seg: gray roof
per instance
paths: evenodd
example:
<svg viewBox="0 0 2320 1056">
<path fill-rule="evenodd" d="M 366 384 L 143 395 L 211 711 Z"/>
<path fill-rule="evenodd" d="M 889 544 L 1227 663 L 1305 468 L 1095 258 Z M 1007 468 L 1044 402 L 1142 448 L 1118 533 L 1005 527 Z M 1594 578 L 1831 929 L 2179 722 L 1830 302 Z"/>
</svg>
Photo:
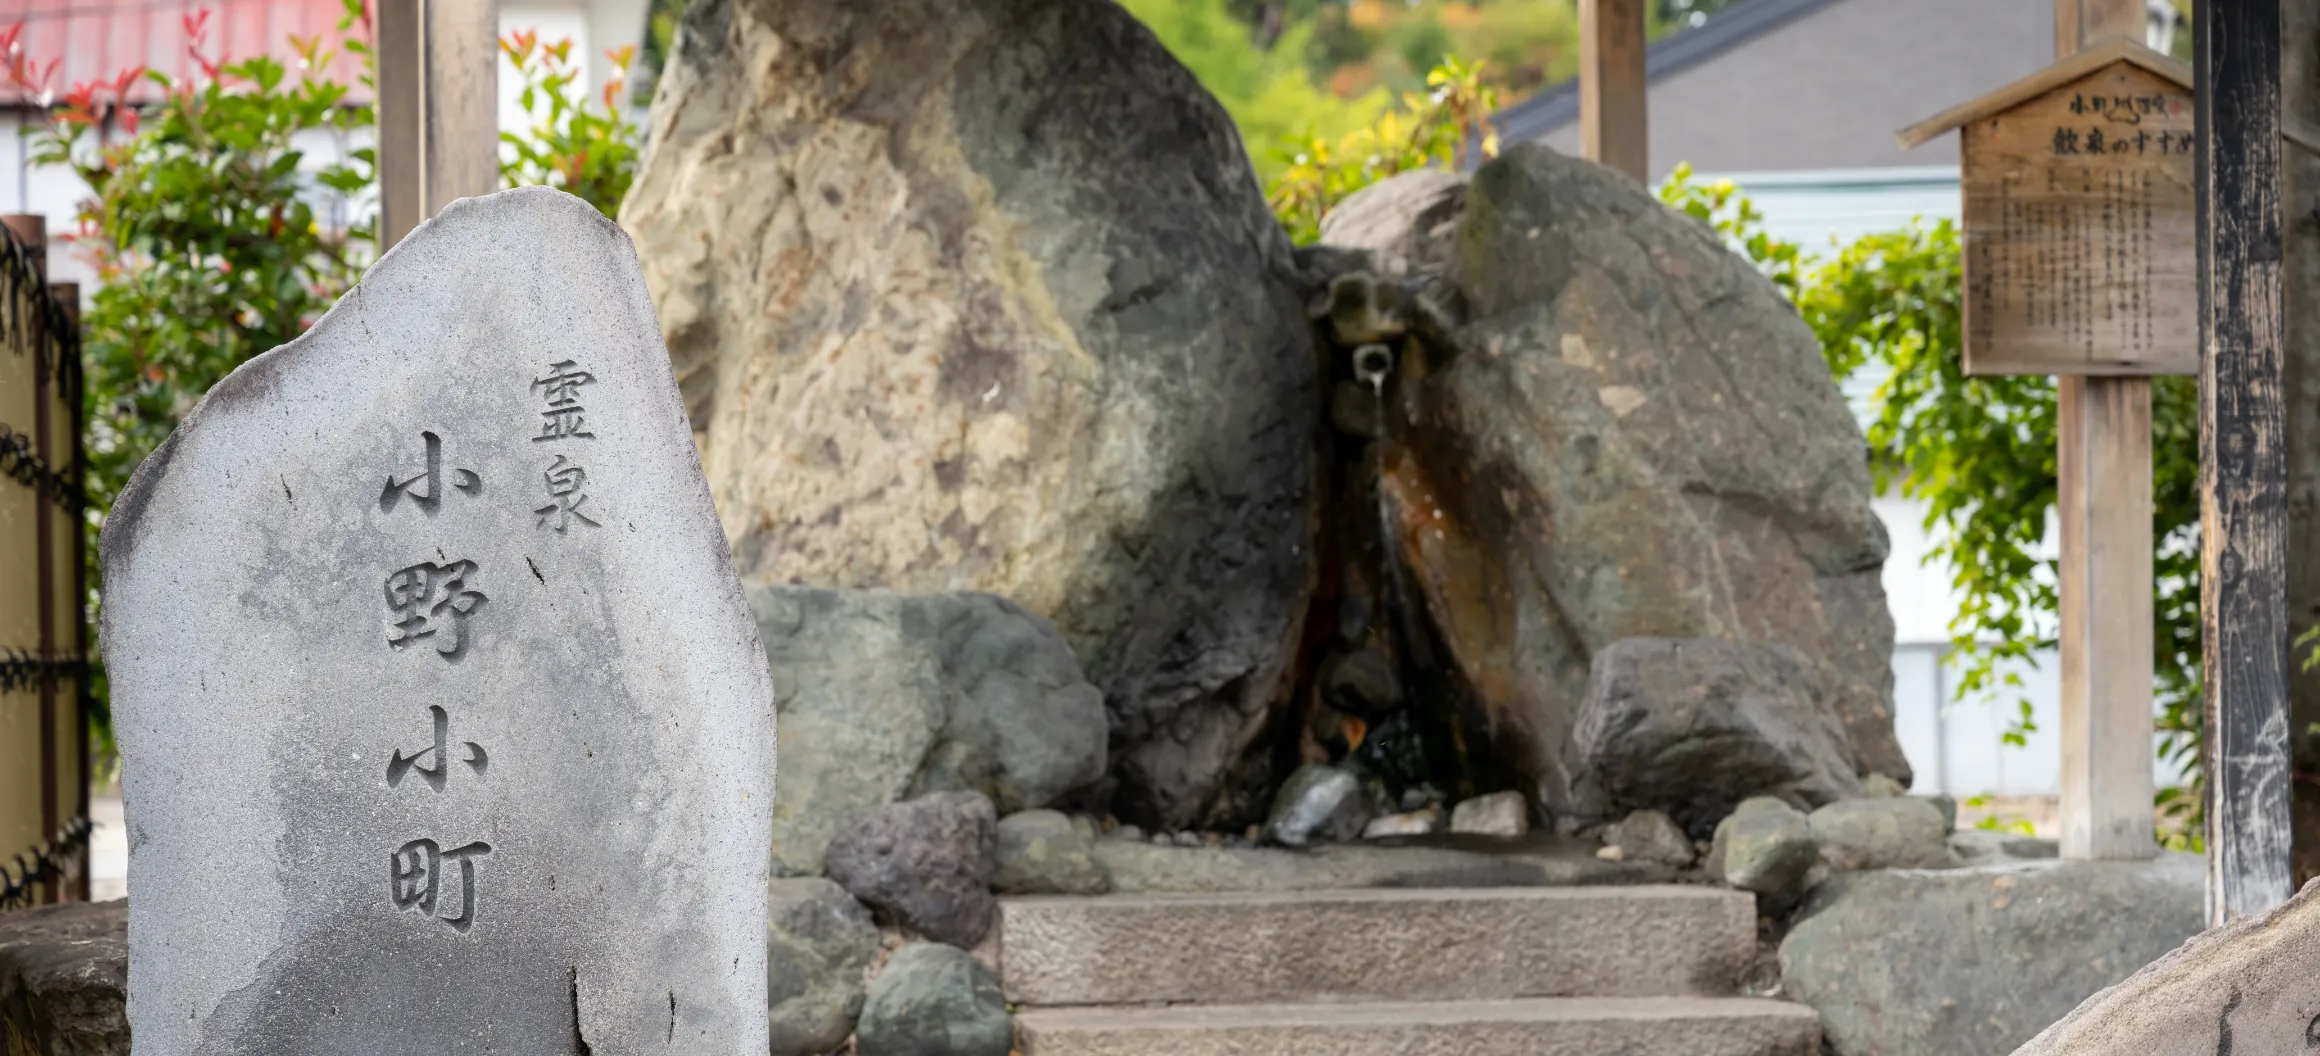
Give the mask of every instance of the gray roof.
<svg viewBox="0 0 2320 1056">
<path fill-rule="evenodd" d="M 1694 28 L 1679 31 L 1651 45 L 1646 52 L 1651 158 L 1656 175 L 1685 160 L 1704 172 L 1737 172 L 1955 164 L 1954 135 L 1905 153 L 1894 143 L 1895 130 L 2040 69 L 2052 61 L 2052 0 L 1741 0 Z M 1500 111 L 1495 122 L 1506 141 L 1535 140 L 1568 152 L 1578 151 L 1578 92 L 1575 80 L 1550 88 Z"/>
</svg>

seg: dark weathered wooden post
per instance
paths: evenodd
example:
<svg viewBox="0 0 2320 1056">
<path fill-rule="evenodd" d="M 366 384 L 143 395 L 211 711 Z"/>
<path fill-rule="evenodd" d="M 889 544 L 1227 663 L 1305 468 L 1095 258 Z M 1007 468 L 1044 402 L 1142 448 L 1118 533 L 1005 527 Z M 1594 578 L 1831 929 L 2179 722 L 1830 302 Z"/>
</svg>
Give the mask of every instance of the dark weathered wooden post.
<svg viewBox="0 0 2320 1056">
<path fill-rule="evenodd" d="M 2265 911 L 2291 894 L 2289 715 L 2286 695 L 2290 630 L 2285 609 L 2286 484 L 2280 272 L 2283 256 L 2280 210 L 2280 8 L 2278 0 L 2204 0 L 2195 14 L 2196 171 L 2200 370 L 2201 565 L 2209 919 L 2212 925 Z"/>
</svg>

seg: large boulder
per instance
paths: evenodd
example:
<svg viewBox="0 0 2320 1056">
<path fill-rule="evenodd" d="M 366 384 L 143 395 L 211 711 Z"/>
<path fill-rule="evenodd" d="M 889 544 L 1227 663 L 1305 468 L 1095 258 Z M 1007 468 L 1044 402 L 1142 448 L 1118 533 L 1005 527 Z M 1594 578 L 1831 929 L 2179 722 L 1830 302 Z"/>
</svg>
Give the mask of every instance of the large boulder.
<svg viewBox="0 0 2320 1056">
<path fill-rule="evenodd" d="M 1665 808 L 1694 832 L 1704 835 L 1737 802 L 1758 794 L 1775 795 L 1807 810 L 1861 794 L 1853 750 L 1836 709 L 1824 699 L 1813 664 L 1795 648 L 1778 642 L 1636 638 L 1617 641 L 1593 655 L 1590 679 L 1572 738 L 1578 810 L 1598 816 L 1634 809 Z"/>
<path fill-rule="evenodd" d="M 797 749 L 783 768 L 774 807 L 774 870 L 788 876 L 820 873 L 826 846 L 841 828 L 896 800 L 942 791 L 979 791 L 1005 812 L 1043 806 L 1103 775 L 1107 725 L 1099 691 L 1085 681 L 1070 649 L 1048 622 L 1001 598 L 980 594 L 915 595 L 884 591 L 840 591 L 759 584 L 747 591 L 774 673 L 777 710 L 785 741 Z"/>
<path fill-rule="evenodd" d="M 2134 973 L 2203 929 L 2204 917 L 2203 865 L 2197 855 L 2168 854 L 2151 861 L 2010 862 L 1955 870 L 1884 870 L 1837 874 L 1812 892 L 1780 948 L 1784 994 L 1819 1010 L 1828 1046 L 1839 1056 L 2005 1056 L 2092 994 Z"/>
<path fill-rule="evenodd" d="M 125 900 L 37 908 L 0 915 L 0 1052 L 70 1056 L 130 1056 L 130 1035 L 126 1017 L 127 919 Z"/>
<path fill-rule="evenodd" d="M 1635 181 L 1594 164 L 1523 143 L 1464 178 L 1425 173 L 1395 178 L 1347 199 L 1323 223 L 1324 249 L 1304 256 L 1317 281 L 1331 279 L 1334 341 L 1392 341 L 1398 353 L 1386 390 L 1378 475 L 1399 558 L 1456 665 L 1488 718 L 1493 739 L 1554 814 L 1578 813 L 1569 747 L 1594 656 L 1622 638 L 1718 638 L 1785 643 L 1802 653 L 1845 727 L 1858 771 L 1910 776 L 1891 725 L 1891 623 L 1879 579 L 1888 541 L 1873 512 L 1864 440 L 1828 371 L 1815 336 L 1772 284 L 1699 222 L 1665 208 Z M 1359 310 L 1358 271 L 1388 290 L 1366 300 L 1400 302 L 1403 314 Z"/>
<path fill-rule="evenodd" d="M 2014 1053 L 2018 1056 L 2211 1056 L 2228 1053 L 2298 1053 L 2320 1048 L 2320 1008 L 2314 1007 L 2315 979 L 2320 979 L 2320 881 L 2313 881 L 2288 902 L 2263 915 L 2245 918 L 2197 936 L 2120 983 L 2095 994 Z"/>
<path fill-rule="evenodd" d="M 1201 817 L 1280 699 L 1311 573 L 1318 373 L 1288 240 L 1270 214 L 1229 117 L 1143 26 L 1110 0 L 696 0 L 686 14 L 653 107 L 652 148 L 624 208 L 701 443 L 705 469 L 743 573 L 824 586 L 993 591 L 1053 620 L 1076 648 L 1112 710 L 1118 814 L 1145 826 L 1184 827 Z"/>
</svg>

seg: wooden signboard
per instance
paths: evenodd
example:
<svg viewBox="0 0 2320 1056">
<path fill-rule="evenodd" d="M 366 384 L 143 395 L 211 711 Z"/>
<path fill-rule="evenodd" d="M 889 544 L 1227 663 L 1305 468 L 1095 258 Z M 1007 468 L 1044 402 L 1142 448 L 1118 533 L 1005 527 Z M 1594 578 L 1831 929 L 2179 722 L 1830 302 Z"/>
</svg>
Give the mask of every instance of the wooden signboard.
<svg viewBox="0 0 2320 1056">
<path fill-rule="evenodd" d="M 2198 345 L 2193 180 L 2194 118 L 2190 68 L 2132 42 L 2111 41 L 1900 133 L 1905 148 L 1954 128 L 1961 132 L 1965 268 L 1964 364 L 1967 374 L 2149 375 L 2197 373 Z"/>
</svg>

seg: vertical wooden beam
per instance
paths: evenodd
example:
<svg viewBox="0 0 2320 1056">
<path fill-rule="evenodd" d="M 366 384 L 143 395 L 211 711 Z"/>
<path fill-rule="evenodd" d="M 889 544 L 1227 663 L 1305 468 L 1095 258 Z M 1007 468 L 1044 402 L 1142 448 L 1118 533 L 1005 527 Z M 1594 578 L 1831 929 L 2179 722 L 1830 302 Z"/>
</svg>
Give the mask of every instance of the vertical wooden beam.
<svg viewBox="0 0 2320 1056">
<path fill-rule="evenodd" d="M 2061 529 L 2060 599 L 2061 707 L 2061 855 L 2074 859 L 2131 859 L 2155 856 L 2153 813 L 2153 644 L 2154 572 L 2150 381 L 2146 378 L 2065 376 L 2058 379 L 2058 504 Z"/>
<path fill-rule="evenodd" d="M 424 44 L 427 178 L 424 203 L 430 217 L 458 198 L 489 194 L 499 189 L 497 71 L 498 6 L 495 0 L 423 0 L 426 17 Z"/>
<path fill-rule="evenodd" d="M 2148 15 L 2142 0 L 2054 0 L 2056 57 L 2064 58 L 2108 38 L 2120 38 L 2144 44 L 2148 38 Z"/>
<path fill-rule="evenodd" d="M 378 11 L 378 123 L 381 194 L 381 248 L 393 245 L 417 224 L 458 198 L 491 193 L 498 188 L 497 7 L 495 0 L 380 0 Z"/>
<path fill-rule="evenodd" d="M 422 193 L 422 68 L 420 44 L 423 0 L 376 0 L 376 115 L 378 172 L 381 214 L 378 246 L 381 252 L 395 244 L 425 217 Z"/>
<path fill-rule="evenodd" d="M 1648 157 L 1647 87 L 1645 64 L 1645 0 L 1580 0 L 1580 105 L 1584 156 L 1646 182 L 1651 178 Z"/>
<path fill-rule="evenodd" d="M 87 662 L 91 657 L 84 607 L 88 595 L 86 578 L 88 530 L 81 509 L 68 509 L 72 543 L 66 555 L 71 593 L 65 616 L 71 626 L 73 655 Z M 90 673 L 85 666 L 74 678 L 74 706 L 70 711 L 77 764 L 74 770 L 74 818 L 90 819 L 92 759 L 89 741 Z M 61 393 L 68 418 L 66 435 L 72 453 L 67 461 L 75 491 L 87 495 L 85 435 L 81 401 L 85 393 L 85 375 L 75 370 L 72 386 Z M 59 338 L 60 354 L 76 356 L 80 353 L 79 283 L 49 283 L 50 295 L 59 308 L 65 331 Z M 67 900 L 88 901 L 92 900 L 93 850 L 87 841 L 79 850 L 79 870 L 66 894 Z"/>
<path fill-rule="evenodd" d="M 2206 0 L 2195 8 L 2199 293 L 2202 354 L 2200 381 L 2201 573 L 2209 917 L 2212 925 L 2264 912 L 2291 894 L 2289 804 L 2291 775 L 2286 691 L 2289 632 L 2285 611 L 2286 473 L 2281 335 L 2280 98 L 2280 0 Z"/>
<path fill-rule="evenodd" d="M 58 659 L 56 636 L 57 612 L 55 527 L 58 499 L 36 488 L 33 503 L 37 661 L 45 663 Z M 38 700 L 40 839 L 53 841 L 64 820 L 61 810 L 62 761 L 58 752 L 58 703 L 53 669 L 40 670 L 34 690 Z M 56 467 L 52 445 L 52 405 L 56 372 L 54 337 L 37 323 L 20 323 L 33 350 L 32 421 L 32 453 L 42 467 Z M 10 295 L 25 302 L 8 305 L 11 314 L 37 310 L 37 300 L 45 291 L 46 238 L 43 214 L 8 214 L 0 220 L 27 251 L 43 284 L 36 289 L 12 291 Z M 60 901 L 61 886 L 48 883 L 43 901 Z"/>
<path fill-rule="evenodd" d="M 2061 694 L 2058 730 L 2061 742 L 2060 853 L 2070 859 L 2136 859 L 2157 854 L 2153 828 L 2153 684 L 2154 548 L 2149 378 L 2064 376 L 2058 378 L 2058 484 Z M 2059 60 L 2116 35 L 2141 42 L 2144 13 L 2140 0 L 2055 0 L 2055 54 Z"/>
</svg>

